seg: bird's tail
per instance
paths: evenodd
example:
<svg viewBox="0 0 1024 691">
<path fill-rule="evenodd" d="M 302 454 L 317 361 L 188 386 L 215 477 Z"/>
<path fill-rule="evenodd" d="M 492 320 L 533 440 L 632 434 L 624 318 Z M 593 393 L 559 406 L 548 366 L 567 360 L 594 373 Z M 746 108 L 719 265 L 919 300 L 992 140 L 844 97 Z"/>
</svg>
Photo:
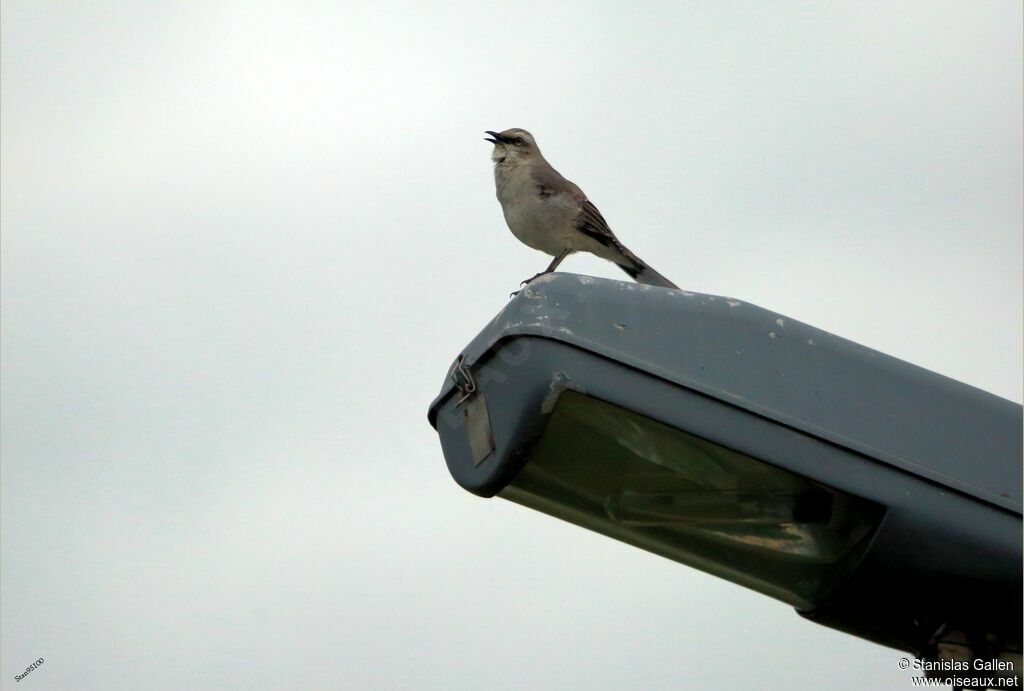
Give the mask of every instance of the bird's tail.
<svg viewBox="0 0 1024 691">
<path fill-rule="evenodd" d="M 654 286 L 677 289 L 677 285 L 655 270 L 626 248 L 622 247 L 622 258 L 615 262 L 621 269 L 638 283 Z"/>
</svg>

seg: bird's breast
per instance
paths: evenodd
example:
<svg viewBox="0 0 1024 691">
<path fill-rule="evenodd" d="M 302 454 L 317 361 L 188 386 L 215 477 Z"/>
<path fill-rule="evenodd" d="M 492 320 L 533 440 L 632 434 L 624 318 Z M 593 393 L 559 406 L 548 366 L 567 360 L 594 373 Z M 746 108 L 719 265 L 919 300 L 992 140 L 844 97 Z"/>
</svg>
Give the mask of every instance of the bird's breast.
<svg viewBox="0 0 1024 691">
<path fill-rule="evenodd" d="M 495 171 L 497 197 L 502 207 L 504 217 L 509 228 L 518 239 L 528 246 L 554 256 L 561 254 L 570 244 L 573 210 L 565 207 L 559 195 L 542 197 L 527 166 L 518 166 L 503 170 L 501 166 L 496 166 Z"/>
</svg>

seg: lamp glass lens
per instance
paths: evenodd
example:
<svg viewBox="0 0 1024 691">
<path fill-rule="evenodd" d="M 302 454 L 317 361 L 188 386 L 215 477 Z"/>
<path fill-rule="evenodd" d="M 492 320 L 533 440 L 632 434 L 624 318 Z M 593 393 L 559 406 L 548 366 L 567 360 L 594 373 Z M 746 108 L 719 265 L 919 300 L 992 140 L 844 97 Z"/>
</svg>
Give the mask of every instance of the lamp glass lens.
<svg viewBox="0 0 1024 691">
<path fill-rule="evenodd" d="M 855 568 L 884 512 L 879 505 L 844 493 L 614 405 L 569 390 L 560 397 L 525 465 L 499 496 L 743 585 L 805 610 L 820 604 Z"/>
</svg>

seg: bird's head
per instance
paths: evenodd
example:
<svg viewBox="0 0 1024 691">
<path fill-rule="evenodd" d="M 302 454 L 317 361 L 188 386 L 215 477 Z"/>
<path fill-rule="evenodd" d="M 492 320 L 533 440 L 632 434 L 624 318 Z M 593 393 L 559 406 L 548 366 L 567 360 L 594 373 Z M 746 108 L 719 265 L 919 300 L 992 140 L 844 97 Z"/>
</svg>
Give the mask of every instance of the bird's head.
<svg viewBox="0 0 1024 691">
<path fill-rule="evenodd" d="M 491 158 L 496 164 L 505 163 L 518 163 L 540 156 L 540 151 L 533 137 L 528 131 L 518 128 L 512 128 L 501 132 L 485 131 L 490 136 L 484 139 L 494 144 L 494 149 Z"/>
</svg>

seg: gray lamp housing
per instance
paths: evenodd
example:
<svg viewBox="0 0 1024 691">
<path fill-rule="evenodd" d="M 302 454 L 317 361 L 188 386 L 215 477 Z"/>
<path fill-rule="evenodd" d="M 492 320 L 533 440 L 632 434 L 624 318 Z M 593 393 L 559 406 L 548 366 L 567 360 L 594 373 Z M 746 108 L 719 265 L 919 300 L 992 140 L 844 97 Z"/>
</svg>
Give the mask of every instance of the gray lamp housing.
<svg viewBox="0 0 1024 691">
<path fill-rule="evenodd" d="M 1022 406 L 758 307 L 729 298 L 559 273 L 538 278 L 518 294 L 458 356 L 429 412 L 452 476 L 465 489 L 482 497 L 501 496 L 727 579 L 789 603 L 808 619 L 886 645 L 930 657 L 943 645 L 959 642 L 976 655 L 1019 654 L 1021 647 L 1022 570 Z"/>
</svg>

